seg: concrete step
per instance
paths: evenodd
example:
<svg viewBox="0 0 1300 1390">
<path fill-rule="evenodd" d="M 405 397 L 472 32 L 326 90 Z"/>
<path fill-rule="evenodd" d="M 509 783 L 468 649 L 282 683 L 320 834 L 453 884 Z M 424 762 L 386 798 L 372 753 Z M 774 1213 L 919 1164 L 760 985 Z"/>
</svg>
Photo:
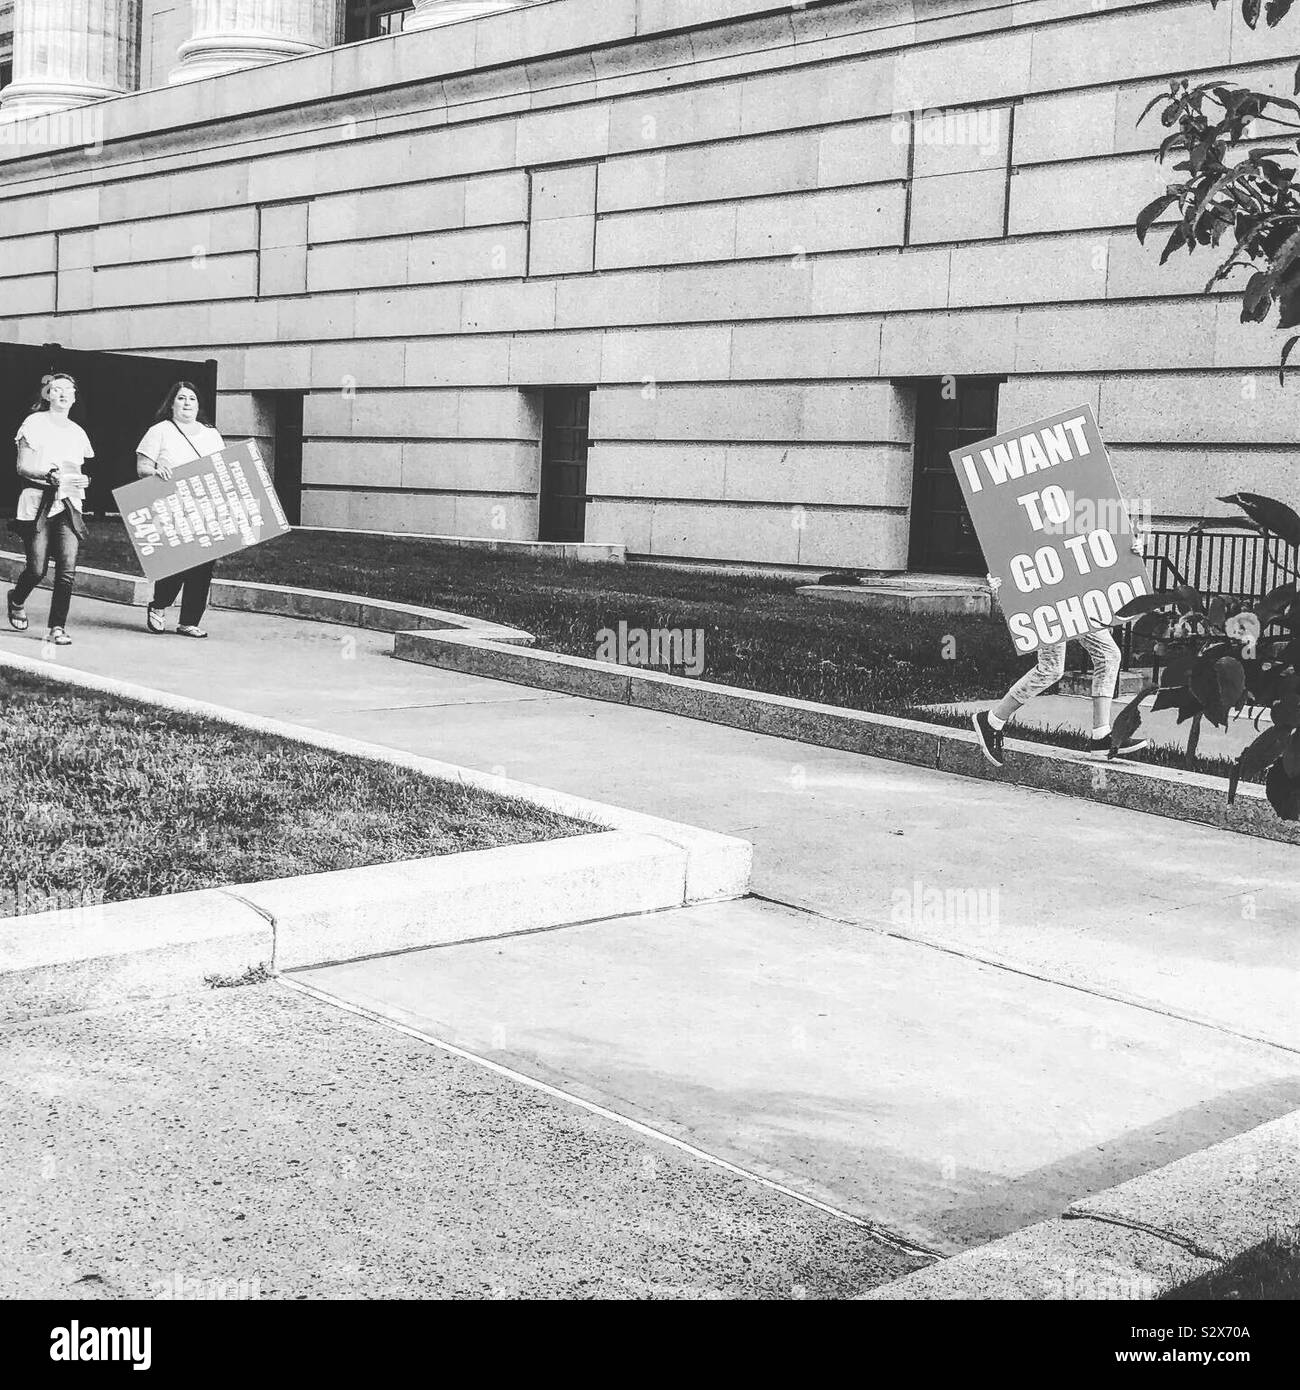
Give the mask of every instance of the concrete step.
<svg viewBox="0 0 1300 1390">
<path fill-rule="evenodd" d="M 850 603 L 879 611 L 916 613 L 939 612 L 985 614 L 990 613 L 991 601 L 987 586 L 982 582 L 961 577 L 905 575 L 868 579 L 857 585 L 806 585 L 798 587 L 797 592 L 805 597 Z"/>
</svg>

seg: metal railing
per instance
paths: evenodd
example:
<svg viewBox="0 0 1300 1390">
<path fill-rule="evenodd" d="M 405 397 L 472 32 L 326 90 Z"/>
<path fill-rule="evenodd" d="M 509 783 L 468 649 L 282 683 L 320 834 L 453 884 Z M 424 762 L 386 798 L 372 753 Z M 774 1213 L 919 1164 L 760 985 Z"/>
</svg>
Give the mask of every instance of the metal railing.
<svg viewBox="0 0 1300 1390">
<path fill-rule="evenodd" d="M 1231 532 L 1158 529 L 1149 531 L 1145 557 L 1154 590 L 1170 589 L 1183 582 L 1191 586 L 1206 603 L 1215 596 L 1249 603 L 1260 600 L 1267 592 L 1300 575 L 1300 551 L 1269 532 Z M 1125 623 L 1121 627 L 1122 669 L 1130 669 L 1133 646 L 1133 623 Z"/>
</svg>

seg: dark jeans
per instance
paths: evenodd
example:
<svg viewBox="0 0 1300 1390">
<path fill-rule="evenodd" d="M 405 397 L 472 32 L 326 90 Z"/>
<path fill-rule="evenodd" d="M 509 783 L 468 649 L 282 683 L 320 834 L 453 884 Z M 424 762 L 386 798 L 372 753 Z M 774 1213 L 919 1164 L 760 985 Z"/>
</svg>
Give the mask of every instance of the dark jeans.
<svg viewBox="0 0 1300 1390">
<path fill-rule="evenodd" d="M 168 609 L 183 592 L 180 619 L 181 626 L 197 626 L 205 612 L 214 571 L 214 562 L 209 562 L 165 579 L 155 582 L 154 593 L 150 606 L 156 609 Z"/>
<path fill-rule="evenodd" d="M 50 628 L 66 626 L 75 581 L 79 541 L 65 510 L 56 516 L 32 525 L 25 535 L 26 568 L 14 586 L 13 597 L 15 604 L 22 605 L 45 577 L 50 558 L 54 559 L 55 575 L 48 624 Z"/>
</svg>

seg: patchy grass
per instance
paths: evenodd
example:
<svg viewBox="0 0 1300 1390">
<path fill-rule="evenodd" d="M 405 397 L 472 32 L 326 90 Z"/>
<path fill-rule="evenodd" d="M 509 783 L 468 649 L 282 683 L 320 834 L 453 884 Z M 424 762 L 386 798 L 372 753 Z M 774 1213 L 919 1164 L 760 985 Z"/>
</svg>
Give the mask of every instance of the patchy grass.
<svg viewBox="0 0 1300 1390">
<path fill-rule="evenodd" d="M 1226 1263 L 1219 1269 L 1162 1296 L 1161 1301 L 1291 1301 L 1300 1299 L 1300 1242 L 1295 1239 L 1274 1238 L 1262 1246 Z"/>
<path fill-rule="evenodd" d="M 187 715 L 63 686 L 7 670 L 0 688 L 0 836 L 6 848 L 0 875 L 0 917 L 144 897 L 588 834 L 592 827 L 521 801 L 362 759 L 351 758 Z"/>
<path fill-rule="evenodd" d="M 218 974 L 211 974 L 204 977 L 204 983 L 213 988 L 234 988 L 265 983 L 272 978 L 272 973 L 264 962 L 247 967 L 240 976 L 225 976 Z"/>
</svg>

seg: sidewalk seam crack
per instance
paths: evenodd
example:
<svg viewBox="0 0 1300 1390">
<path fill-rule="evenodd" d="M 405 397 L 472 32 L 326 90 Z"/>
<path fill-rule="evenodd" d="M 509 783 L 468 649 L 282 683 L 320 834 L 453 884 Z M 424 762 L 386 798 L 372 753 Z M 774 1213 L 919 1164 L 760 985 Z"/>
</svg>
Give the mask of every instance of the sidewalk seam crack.
<svg viewBox="0 0 1300 1390">
<path fill-rule="evenodd" d="M 1159 1227 L 1133 1219 L 1093 1212 L 1067 1210 L 1062 1213 L 1062 1219 L 1071 1221 L 1090 1220 L 1140 1232 L 1185 1250 L 1197 1257 L 1219 1264 L 1225 1263 L 1224 1256 L 1203 1246 L 1192 1238 L 1180 1236 Z"/>
<path fill-rule="evenodd" d="M 278 925 L 275 916 L 269 911 L 229 887 L 220 887 L 217 891 L 236 900 L 253 911 L 267 922 L 271 929 L 272 939 L 271 959 L 268 963 L 269 968 L 276 969 L 275 963 L 277 954 L 278 942 Z"/>
</svg>

